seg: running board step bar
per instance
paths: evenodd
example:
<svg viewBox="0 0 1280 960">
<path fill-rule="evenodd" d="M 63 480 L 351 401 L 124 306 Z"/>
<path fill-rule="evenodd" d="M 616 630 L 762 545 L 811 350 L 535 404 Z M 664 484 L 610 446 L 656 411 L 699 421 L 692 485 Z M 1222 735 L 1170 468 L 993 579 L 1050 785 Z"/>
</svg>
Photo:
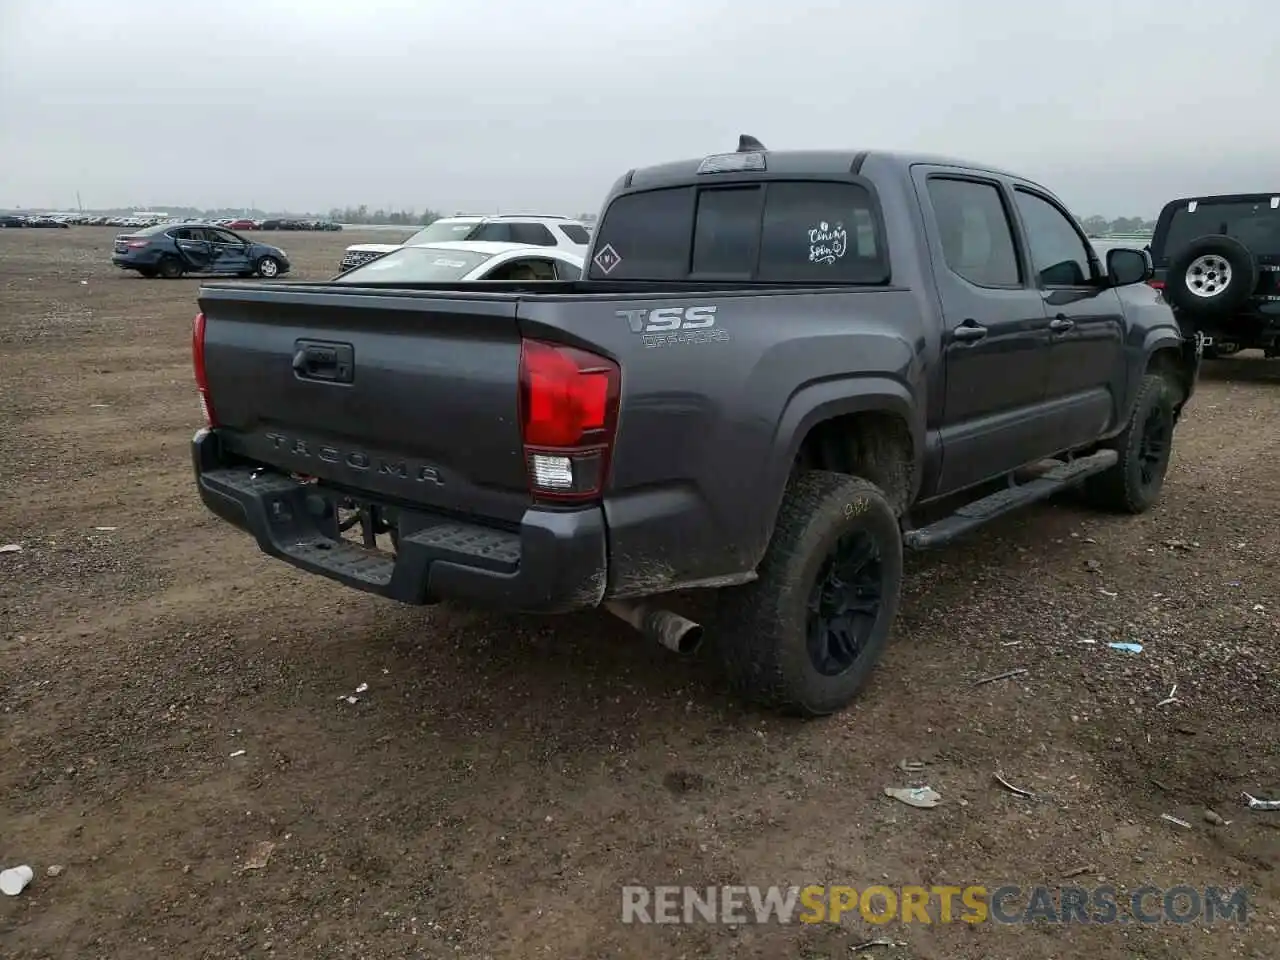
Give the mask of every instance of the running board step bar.
<svg viewBox="0 0 1280 960">
<path fill-rule="evenodd" d="M 1119 460 L 1117 450 L 1104 449 L 1085 457 L 1081 457 L 1054 467 L 1033 480 L 1000 491 L 967 504 L 951 514 L 929 525 L 908 531 L 904 535 L 904 546 L 913 549 L 927 549 L 945 544 L 1003 514 L 1023 506 L 1049 498 L 1055 494 L 1111 467 Z"/>
</svg>

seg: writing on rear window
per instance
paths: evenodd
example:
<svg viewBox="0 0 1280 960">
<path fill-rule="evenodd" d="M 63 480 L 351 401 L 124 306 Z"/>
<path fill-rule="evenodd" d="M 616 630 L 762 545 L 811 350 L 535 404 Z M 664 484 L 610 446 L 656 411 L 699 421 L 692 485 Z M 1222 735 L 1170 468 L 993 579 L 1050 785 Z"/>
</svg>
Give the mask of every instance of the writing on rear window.
<svg viewBox="0 0 1280 960">
<path fill-rule="evenodd" d="M 823 220 L 815 227 L 808 230 L 809 262 L 832 264 L 844 256 L 848 246 L 848 234 L 842 222 L 831 224 Z"/>
</svg>

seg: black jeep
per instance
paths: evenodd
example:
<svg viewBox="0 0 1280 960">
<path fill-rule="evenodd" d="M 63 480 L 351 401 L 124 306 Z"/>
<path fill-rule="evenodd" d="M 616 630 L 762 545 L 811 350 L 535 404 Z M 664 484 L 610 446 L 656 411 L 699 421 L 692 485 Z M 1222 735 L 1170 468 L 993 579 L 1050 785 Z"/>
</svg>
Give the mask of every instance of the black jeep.
<svg viewBox="0 0 1280 960">
<path fill-rule="evenodd" d="M 1200 334 L 1206 358 L 1226 356 L 1248 348 L 1262 349 L 1267 357 L 1280 357 L 1280 189 L 1271 193 L 1224 195 L 1179 199 L 1166 204 L 1159 217 L 1149 249 L 1156 272 L 1153 285 L 1161 287 L 1182 322 Z"/>
</svg>

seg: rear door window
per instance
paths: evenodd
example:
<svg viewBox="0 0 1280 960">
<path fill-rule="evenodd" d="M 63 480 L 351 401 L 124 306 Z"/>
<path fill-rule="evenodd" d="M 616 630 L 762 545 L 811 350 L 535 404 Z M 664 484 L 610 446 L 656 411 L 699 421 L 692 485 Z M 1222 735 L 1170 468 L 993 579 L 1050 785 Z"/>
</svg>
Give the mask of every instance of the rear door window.
<svg viewBox="0 0 1280 960">
<path fill-rule="evenodd" d="M 937 224 L 945 262 L 951 271 L 968 282 L 981 287 L 1020 287 L 1022 279 L 1011 226 L 1000 190 L 994 183 L 953 177 L 930 176 L 927 182 L 929 196 Z"/>
<path fill-rule="evenodd" d="M 514 242 L 511 232 L 511 225 L 506 222 L 490 222 L 482 225 L 468 236 L 468 240 L 498 242 Z"/>
<path fill-rule="evenodd" d="M 547 227 L 543 224 L 535 222 L 514 222 L 509 225 L 513 242 L 545 246 L 556 246 L 556 240 Z"/>
<path fill-rule="evenodd" d="M 730 186 L 669 188 L 621 196 L 610 205 L 597 231 L 598 240 L 588 272 L 591 279 L 675 280 L 680 279 L 730 279 L 768 282 L 841 283 L 883 283 L 889 279 L 888 262 L 876 205 L 871 193 L 860 184 L 823 181 L 773 181 Z"/>
</svg>

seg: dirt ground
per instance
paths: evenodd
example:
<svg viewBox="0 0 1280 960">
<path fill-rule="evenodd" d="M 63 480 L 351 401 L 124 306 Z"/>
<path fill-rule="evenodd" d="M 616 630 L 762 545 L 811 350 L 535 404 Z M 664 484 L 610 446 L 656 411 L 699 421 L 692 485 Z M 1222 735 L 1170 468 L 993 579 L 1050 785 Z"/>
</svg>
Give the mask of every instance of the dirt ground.
<svg viewBox="0 0 1280 960">
<path fill-rule="evenodd" d="M 1182 427 L 1163 503 L 1139 519 L 1098 515 L 1066 502 L 1029 510 L 934 555 L 908 557 L 909 587 L 892 647 L 862 699 L 843 716 L 805 724 L 746 709 L 729 697 L 711 663 L 667 655 L 604 614 L 542 619 L 402 607 L 292 570 L 204 511 L 192 486 L 187 443 L 199 419 L 188 350 L 197 281 L 148 281 L 119 273 L 109 263 L 112 228 L 0 232 L 0 542 L 23 548 L 0 556 L 0 865 L 31 864 L 36 879 L 20 896 L 0 898 L 0 955 L 13 958 L 260 957 L 838 958 L 870 938 L 896 941 L 855 955 L 880 959 L 1275 957 L 1280 913 L 1280 814 L 1245 809 L 1240 793 L 1280 797 L 1280 471 L 1280 363 L 1245 356 L 1208 364 Z M 850 913 L 840 924 L 623 925 L 620 888 L 625 884 L 1061 885 L 1247 887 L 1247 924 L 870 924 Z M 345 244 L 366 237 L 350 232 L 276 236 L 309 279 L 330 275 Z M 883 795 L 884 787 L 925 783 L 944 796 L 937 809 L 913 809 Z M 995 771 L 1044 799 L 1018 797 L 994 782 Z M 975 687 L 974 679 L 1021 668 L 1025 674 Z M 265 840 L 276 844 L 265 867 L 250 862 Z M 1119 639 L 1145 645 L 1137 655 L 1108 648 Z M 926 762 L 919 775 L 898 768 L 904 758 Z M 1207 808 L 1231 823 L 1206 823 Z"/>
</svg>

